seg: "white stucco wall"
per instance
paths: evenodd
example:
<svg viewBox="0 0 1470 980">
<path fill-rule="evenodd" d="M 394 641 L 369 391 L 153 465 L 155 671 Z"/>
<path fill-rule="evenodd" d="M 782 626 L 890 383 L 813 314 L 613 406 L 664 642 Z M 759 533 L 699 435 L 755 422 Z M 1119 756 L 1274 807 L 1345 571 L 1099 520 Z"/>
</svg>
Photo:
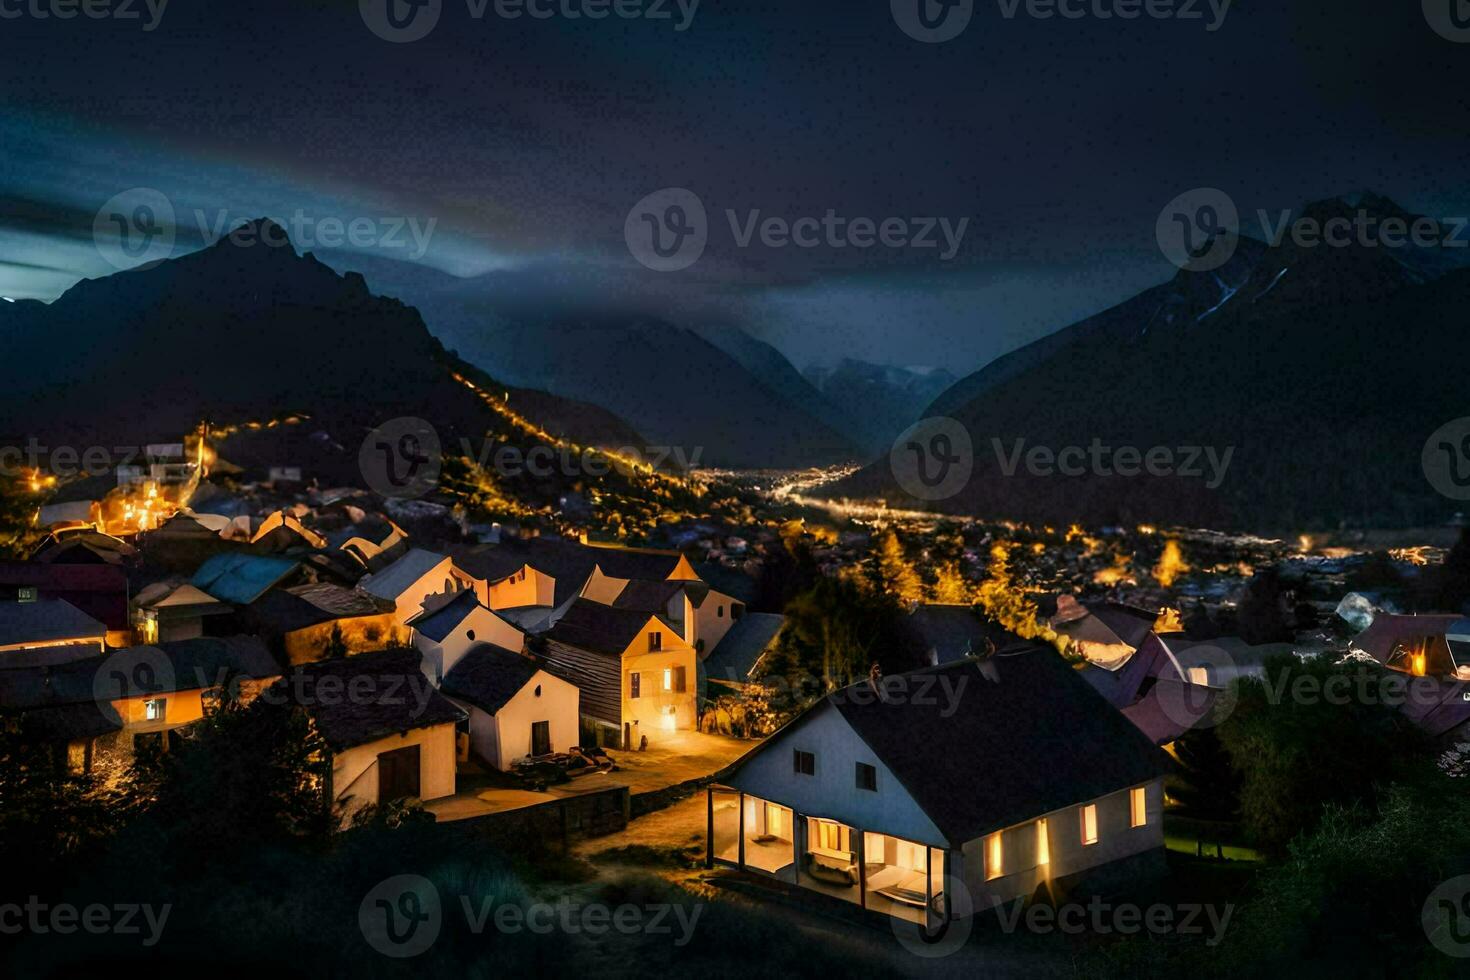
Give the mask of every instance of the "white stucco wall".
<svg viewBox="0 0 1470 980">
<path fill-rule="evenodd" d="M 887 834 L 938 847 L 946 846 L 946 840 L 897 779 L 856 734 L 837 709 L 825 703 L 796 724 L 776 734 L 725 783 L 748 794 L 791 807 L 803 815 L 833 819 L 854 828 Z M 859 761 L 874 766 L 877 771 L 877 792 L 856 789 L 856 765 Z M 794 772 L 793 753 L 798 749 L 815 754 L 815 773 L 809 776 Z"/>
</svg>

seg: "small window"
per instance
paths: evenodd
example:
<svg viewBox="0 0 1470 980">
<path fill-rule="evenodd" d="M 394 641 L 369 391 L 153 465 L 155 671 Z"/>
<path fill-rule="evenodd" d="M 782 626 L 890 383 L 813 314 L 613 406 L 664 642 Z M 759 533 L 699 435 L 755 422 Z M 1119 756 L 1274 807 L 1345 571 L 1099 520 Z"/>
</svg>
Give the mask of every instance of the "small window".
<svg viewBox="0 0 1470 980">
<path fill-rule="evenodd" d="M 743 614 L 743 605 L 737 603 L 731 605 L 731 620 L 739 620 Z"/>
<path fill-rule="evenodd" d="M 476 637 L 476 632 L 472 629 L 467 631 L 466 636 L 469 641 L 475 641 Z"/>
<path fill-rule="evenodd" d="M 724 618 L 725 612 L 725 607 L 722 605 L 717 605 L 717 618 Z"/>
<path fill-rule="evenodd" d="M 813 753 L 807 752 L 800 750 L 794 750 L 794 769 L 795 773 L 805 775 L 814 775 L 815 763 L 815 758 Z"/>
<path fill-rule="evenodd" d="M 648 651 L 658 651 L 662 649 L 662 633 L 658 631 L 648 633 Z"/>
<path fill-rule="evenodd" d="M 1094 803 L 1081 808 L 1081 824 L 1082 844 L 1087 845 L 1098 843 L 1097 807 Z"/>
<path fill-rule="evenodd" d="M 145 701 L 145 719 L 149 721 L 161 721 L 165 719 L 166 713 L 166 699 L 160 698 L 155 699 L 150 699 Z"/>
<path fill-rule="evenodd" d="M 1043 818 L 1037 821 L 1037 836 L 1036 849 L 1038 866 L 1044 866 L 1049 864 L 1049 831 L 1047 819 Z"/>
<path fill-rule="evenodd" d="M 1003 842 L 1002 833 L 997 832 L 990 835 L 987 839 L 985 876 L 987 881 L 1000 877 L 1004 874 L 1003 865 Z"/>
<path fill-rule="evenodd" d="M 36 587 L 21 587 L 18 591 L 18 601 L 22 603 L 31 603 L 39 601 L 38 590 Z"/>
<path fill-rule="evenodd" d="M 640 698 L 641 690 L 641 677 L 640 673 L 634 672 L 629 674 L 630 682 L 630 699 L 636 699 Z"/>
<path fill-rule="evenodd" d="M 1147 822 L 1146 790 L 1143 786 L 1130 790 L 1130 826 L 1135 828 L 1144 826 Z"/>
<path fill-rule="evenodd" d="M 856 785 L 859 790 L 876 791 L 876 767 L 858 761 L 856 765 Z"/>
<path fill-rule="evenodd" d="M 672 668 L 663 668 L 663 691 L 668 692 L 673 690 L 673 672 Z"/>
<path fill-rule="evenodd" d="M 682 666 L 674 668 L 674 691 L 678 693 L 682 693 L 686 692 L 687 677 L 686 668 Z"/>
<path fill-rule="evenodd" d="M 538 684 L 534 689 L 534 697 L 538 698 L 542 696 L 542 686 Z"/>
</svg>

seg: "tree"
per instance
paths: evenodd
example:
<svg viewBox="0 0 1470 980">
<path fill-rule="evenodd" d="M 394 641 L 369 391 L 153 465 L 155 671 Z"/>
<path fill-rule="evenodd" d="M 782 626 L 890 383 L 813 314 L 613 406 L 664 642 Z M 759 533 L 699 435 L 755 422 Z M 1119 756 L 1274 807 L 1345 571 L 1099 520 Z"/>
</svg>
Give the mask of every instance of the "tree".
<svg viewBox="0 0 1470 980">
<path fill-rule="evenodd" d="M 857 576 L 821 578 L 812 589 L 795 598 L 784 610 L 788 620 L 772 655 L 767 675 L 781 675 L 796 689 L 814 697 L 866 677 L 875 661 L 885 673 L 901 672 L 920 666 L 903 627 L 903 611 L 892 595 L 873 589 Z"/>
<path fill-rule="evenodd" d="M 1267 659 L 1264 679 L 1251 678 L 1235 682 L 1233 710 L 1219 727 L 1219 737 L 1240 780 L 1240 818 L 1247 832 L 1263 849 L 1281 854 L 1290 840 L 1315 826 L 1328 803 L 1375 807 L 1378 787 L 1409 771 L 1420 755 L 1421 737 L 1381 695 L 1385 673 L 1375 665 L 1357 663 L 1331 664 L 1322 659 L 1304 662 L 1290 655 Z"/>
<path fill-rule="evenodd" d="M 1283 590 L 1277 568 L 1271 567 L 1258 570 L 1247 584 L 1245 594 L 1237 609 L 1237 626 L 1241 637 L 1248 643 L 1254 645 L 1292 640 L 1293 633 L 1287 617 L 1287 593 Z"/>
<path fill-rule="evenodd" d="M 973 591 L 971 585 L 966 579 L 957 562 L 951 561 L 940 565 L 937 569 L 935 575 L 936 580 L 932 590 L 933 600 L 938 603 L 953 604 L 967 604 L 971 602 Z"/>
<path fill-rule="evenodd" d="M 924 597 L 921 579 L 905 555 L 902 544 L 897 535 L 891 528 L 886 528 L 874 540 L 875 579 L 880 589 L 901 602 L 918 602 Z"/>
</svg>

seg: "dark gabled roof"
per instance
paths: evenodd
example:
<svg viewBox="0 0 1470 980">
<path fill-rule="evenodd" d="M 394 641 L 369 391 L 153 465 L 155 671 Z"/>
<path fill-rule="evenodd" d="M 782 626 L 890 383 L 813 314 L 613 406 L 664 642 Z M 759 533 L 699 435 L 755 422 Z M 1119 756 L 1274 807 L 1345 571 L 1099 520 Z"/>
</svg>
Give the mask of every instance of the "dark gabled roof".
<svg viewBox="0 0 1470 980">
<path fill-rule="evenodd" d="M 546 639 L 582 649 L 610 655 L 619 655 L 636 639 L 651 619 L 656 619 L 678 634 L 678 627 L 666 617 L 641 610 L 621 609 L 584 598 L 579 598 L 570 604 L 565 614 L 543 635 Z"/>
<path fill-rule="evenodd" d="M 281 635 L 339 620 L 378 615 L 391 610 L 391 604 L 356 590 L 329 583 L 316 583 L 282 589 L 273 589 L 251 606 L 250 611 L 260 627 L 274 635 Z"/>
<path fill-rule="evenodd" d="M 493 644 L 481 643 L 467 652 L 442 679 L 441 690 L 448 696 L 462 699 L 490 714 L 495 714 L 524 687 L 541 668 L 535 659 Z"/>
<path fill-rule="evenodd" d="M 1083 604 L 1089 615 L 1073 622 L 1059 624 L 1055 627 L 1057 632 L 1080 639 L 1086 639 L 1101 642 L 1119 641 L 1136 650 L 1141 645 L 1152 630 L 1158 618 L 1158 613 L 1121 603 L 1109 601 Z"/>
<path fill-rule="evenodd" d="M 666 611 L 671 600 L 682 592 L 690 583 L 665 580 L 652 581 L 646 580 L 630 580 L 612 604 L 615 608 L 643 611 L 652 614 Z M 698 590 L 701 600 L 708 594 L 708 589 L 702 587 Z"/>
<path fill-rule="evenodd" d="M 65 599 L 86 614 L 102 622 L 111 630 L 124 630 L 129 628 L 127 573 L 118 565 L 102 563 L 94 564 L 61 563 L 57 564 L 35 561 L 0 561 L 0 587 L 36 587 L 39 597 Z"/>
<path fill-rule="evenodd" d="M 597 566 L 604 574 L 616 578 L 656 581 L 666 579 L 675 569 L 681 557 L 681 553 L 607 546 L 595 546 L 550 536 L 539 536 L 525 539 L 512 539 L 497 545 L 485 545 L 452 550 L 457 565 L 476 579 L 491 582 L 499 581 L 528 566 L 552 577 L 556 583 L 554 605 L 560 605 L 580 590 Z"/>
<path fill-rule="evenodd" d="M 924 654 L 934 651 L 939 665 L 972 656 L 985 654 L 991 645 L 1000 650 L 1024 642 L 1020 637 L 994 622 L 979 616 L 970 605 L 936 604 L 921 604 L 905 619 L 906 627 Z"/>
<path fill-rule="evenodd" d="M 466 589 L 440 609 L 417 618 L 410 624 L 414 630 L 436 643 L 444 640 L 475 610 L 481 606 L 473 590 Z"/>
<path fill-rule="evenodd" d="M 712 588 L 748 605 L 757 599 L 758 587 L 754 578 L 742 571 L 727 567 L 717 562 L 703 562 L 693 567 L 700 578 Z"/>
<path fill-rule="evenodd" d="M 99 639 L 105 636 L 107 629 L 105 625 L 63 599 L 42 599 L 32 602 L 0 601 L 0 645 L 39 644 L 70 640 Z"/>
<path fill-rule="evenodd" d="M 895 696 L 879 699 L 865 680 L 817 703 L 832 705 L 897 779 L 950 843 L 960 844 L 1038 816 L 1150 781 L 1170 771 L 1169 759 L 1115 708 L 1107 704 L 1051 647 L 1034 647 L 888 677 L 881 683 Z M 934 677 L 929 690 L 918 688 L 924 676 Z"/>
<path fill-rule="evenodd" d="M 339 751 L 392 735 L 442 724 L 458 723 L 465 713 L 435 689 L 420 669 L 421 657 L 417 650 L 390 650 L 313 663 L 297 668 L 297 676 L 280 682 L 279 689 L 311 715 L 320 733 L 332 749 Z"/>
<path fill-rule="evenodd" d="M 775 639 L 786 622 L 786 618 L 780 614 L 760 613 L 746 613 L 733 625 L 705 660 L 703 668 L 707 677 L 714 680 L 746 681 L 759 658 Z"/>
<path fill-rule="evenodd" d="M 413 548 L 390 564 L 359 582 L 358 588 L 374 596 L 385 599 L 395 600 L 447 559 L 448 555 L 417 548 Z"/>
<path fill-rule="evenodd" d="M 260 556 L 231 552 L 214 555 L 202 564 L 191 580 L 192 584 L 219 600 L 237 605 L 248 606 L 301 568 L 298 563 L 290 559 Z"/>
<path fill-rule="evenodd" d="M 1122 709 L 1122 714 L 1156 745 L 1165 745 L 1177 739 L 1211 714 L 1220 692 L 1216 689 L 1168 677 L 1160 677 L 1140 700 Z"/>
<path fill-rule="evenodd" d="M 160 654 L 171 667 L 171 676 L 164 675 L 151 682 L 133 680 L 140 684 L 139 693 L 163 693 L 210 688 L 235 675 L 260 680 L 282 674 L 280 666 L 263 641 L 256 636 L 242 636 L 202 637 L 128 648 L 110 653 L 104 661 L 104 668 L 114 662 L 127 663 L 130 657 L 146 658 L 153 663 Z"/>
</svg>

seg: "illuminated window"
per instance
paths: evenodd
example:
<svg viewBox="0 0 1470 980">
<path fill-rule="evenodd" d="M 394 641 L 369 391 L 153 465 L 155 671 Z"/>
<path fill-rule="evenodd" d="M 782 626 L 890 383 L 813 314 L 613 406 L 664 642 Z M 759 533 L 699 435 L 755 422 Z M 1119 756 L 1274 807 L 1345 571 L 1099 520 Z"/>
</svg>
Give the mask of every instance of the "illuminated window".
<svg viewBox="0 0 1470 980">
<path fill-rule="evenodd" d="M 1044 818 L 1037 821 L 1037 866 L 1049 865 L 1049 844 L 1048 821 Z"/>
<path fill-rule="evenodd" d="M 987 840 L 986 873 L 986 880 L 991 880 L 1003 876 L 1003 842 L 1001 833 L 997 832 L 989 836 Z"/>
<path fill-rule="evenodd" d="M 630 699 L 636 699 L 640 698 L 641 692 L 641 675 L 637 672 L 633 672 L 629 674 L 630 690 Z"/>
<path fill-rule="evenodd" d="M 1130 826 L 1134 828 L 1144 826 L 1147 822 L 1146 799 L 1146 790 L 1142 787 L 1130 790 Z"/>
<path fill-rule="evenodd" d="M 145 719 L 149 721 L 160 721 L 164 720 L 166 711 L 166 699 L 158 698 L 160 699 L 150 699 L 145 701 Z"/>
<path fill-rule="evenodd" d="M 673 690 L 673 673 L 672 668 L 663 668 L 663 690 L 667 692 Z"/>
<path fill-rule="evenodd" d="M 1082 842 L 1085 845 L 1095 844 L 1098 840 L 1097 811 L 1096 805 L 1087 805 L 1081 808 L 1081 820 Z"/>
<path fill-rule="evenodd" d="M 766 833 L 773 836 L 784 838 L 784 816 L 783 809 L 778 805 L 767 802 L 766 807 Z"/>
</svg>

